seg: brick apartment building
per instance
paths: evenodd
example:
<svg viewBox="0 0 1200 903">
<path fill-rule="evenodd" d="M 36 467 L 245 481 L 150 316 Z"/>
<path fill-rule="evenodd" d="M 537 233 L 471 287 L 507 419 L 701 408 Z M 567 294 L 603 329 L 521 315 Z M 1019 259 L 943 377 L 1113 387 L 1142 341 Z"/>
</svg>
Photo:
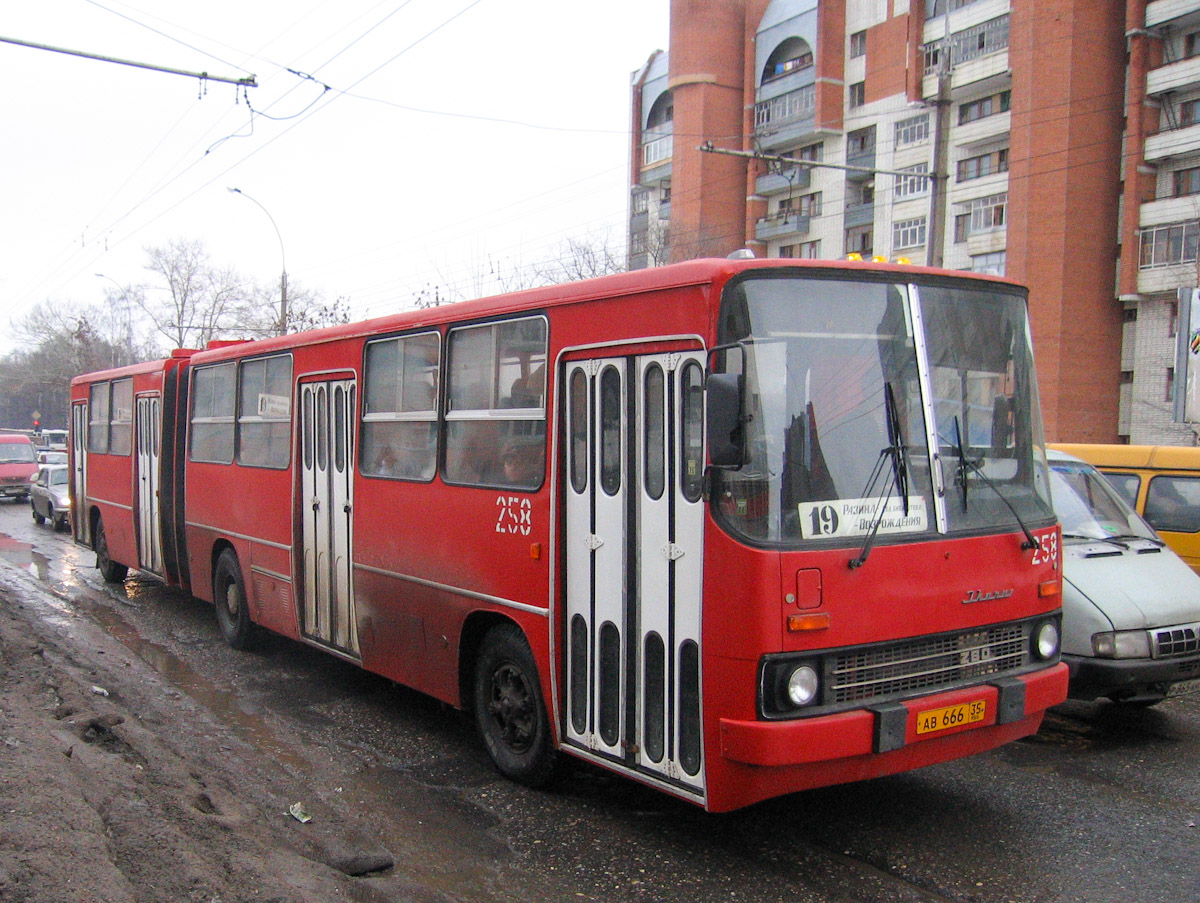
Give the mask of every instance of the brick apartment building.
<svg viewBox="0 0 1200 903">
<path fill-rule="evenodd" d="M 750 248 L 759 256 L 841 258 L 850 253 L 1005 275 L 1031 287 L 1031 313 L 1047 436 L 1052 440 L 1196 445 L 1199 427 L 1173 421 L 1179 291 L 1200 284 L 1200 0 L 671 0 L 671 43 L 634 74 L 629 249 L 632 268 Z"/>
</svg>

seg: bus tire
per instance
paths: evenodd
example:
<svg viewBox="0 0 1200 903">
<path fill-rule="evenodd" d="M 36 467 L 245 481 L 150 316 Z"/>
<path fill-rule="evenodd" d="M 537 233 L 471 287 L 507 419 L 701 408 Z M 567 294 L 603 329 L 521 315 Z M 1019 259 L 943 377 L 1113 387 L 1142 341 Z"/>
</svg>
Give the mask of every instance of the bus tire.
<svg viewBox="0 0 1200 903">
<path fill-rule="evenodd" d="M 128 573 L 128 566 L 113 561 L 110 557 L 102 518 L 96 521 L 94 548 L 96 552 L 96 566 L 105 581 L 111 583 L 120 583 L 125 579 Z"/>
<path fill-rule="evenodd" d="M 252 644 L 254 626 L 250 614 L 240 567 L 236 553 L 231 549 L 225 549 L 219 556 L 214 570 L 213 587 L 216 617 L 221 634 L 230 647 L 241 650 L 249 648 Z"/>
<path fill-rule="evenodd" d="M 509 779 L 531 787 L 543 787 L 553 779 L 557 757 L 535 663 L 527 642 L 516 625 L 504 624 L 492 628 L 484 637 L 476 663 L 474 678 L 473 706 L 476 723 L 488 753 L 499 772 Z"/>
</svg>

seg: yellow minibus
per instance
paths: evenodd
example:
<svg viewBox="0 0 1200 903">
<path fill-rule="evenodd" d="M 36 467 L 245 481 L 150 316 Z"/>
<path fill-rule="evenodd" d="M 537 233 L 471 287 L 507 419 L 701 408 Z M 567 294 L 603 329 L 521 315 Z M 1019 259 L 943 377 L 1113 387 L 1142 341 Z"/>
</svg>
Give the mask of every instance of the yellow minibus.
<svg viewBox="0 0 1200 903">
<path fill-rule="evenodd" d="M 1099 444 L 1056 444 L 1050 446 L 1082 459 L 1099 469 L 1117 490 L 1154 528 L 1165 542 L 1196 572 L 1200 574 L 1200 447 Z"/>
</svg>

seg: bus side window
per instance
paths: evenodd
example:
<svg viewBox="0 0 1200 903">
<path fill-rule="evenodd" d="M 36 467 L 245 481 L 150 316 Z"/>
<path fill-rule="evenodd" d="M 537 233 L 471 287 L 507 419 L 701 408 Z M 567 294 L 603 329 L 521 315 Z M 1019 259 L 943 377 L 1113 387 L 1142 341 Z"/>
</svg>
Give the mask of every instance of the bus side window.
<svg viewBox="0 0 1200 903">
<path fill-rule="evenodd" d="M 440 334 L 431 332 L 371 342 L 366 348 L 365 375 L 365 392 L 360 469 L 364 475 L 418 481 L 431 481 L 436 469 L 437 447 L 437 391 L 440 356 Z"/>
<path fill-rule="evenodd" d="M 539 316 L 474 326 L 457 327 L 449 333 L 445 479 L 452 483 L 530 490 L 540 487 L 545 475 L 545 402 L 547 331 L 545 318 Z"/>
</svg>

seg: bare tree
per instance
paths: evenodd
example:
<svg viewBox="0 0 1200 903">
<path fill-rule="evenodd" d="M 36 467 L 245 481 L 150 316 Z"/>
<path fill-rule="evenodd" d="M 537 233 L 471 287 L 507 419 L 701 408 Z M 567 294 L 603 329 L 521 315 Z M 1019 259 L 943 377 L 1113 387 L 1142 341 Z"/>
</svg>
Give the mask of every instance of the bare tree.
<svg viewBox="0 0 1200 903">
<path fill-rule="evenodd" d="M 122 336 L 109 333 L 95 325 L 105 323 L 107 313 L 103 305 L 82 309 L 77 305 L 47 302 L 35 308 L 20 322 L 14 324 L 14 334 L 24 346 L 0 360 L 0 424 L 9 427 L 30 428 L 35 411 L 46 428 L 62 428 L 66 426 L 70 379 L 79 374 L 134 363 Z"/>
<path fill-rule="evenodd" d="M 294 333 L 349 322 L 350 316 L 348 300 L 341 297 L 332 302 L 327 302 L 318 294 L 296 283 L 289 283 L 287 322 L 285 332 Z M 248 285 L 246 298 L 237 305 L 230 319 L 231 330 L 241 336 L 257 338 L 280 335 L 277 294 L 278 288 L 273 286 Z"/>
<path fill-rule="evenodd" d="M 147 247 L 149 262 L 146 269 L 160 279 L 162 284 L 150 286 L 136 299 L 156 331 L 176 347 L 204 347 L 210 340 L 236 331 L 239 310 L 244 310 L 254 291 L 253 286 L 231 268 L 218 268 L 211 263 L 203 242 L 197 240 L 173 239 L 164 247 Z"/>
</svg>

